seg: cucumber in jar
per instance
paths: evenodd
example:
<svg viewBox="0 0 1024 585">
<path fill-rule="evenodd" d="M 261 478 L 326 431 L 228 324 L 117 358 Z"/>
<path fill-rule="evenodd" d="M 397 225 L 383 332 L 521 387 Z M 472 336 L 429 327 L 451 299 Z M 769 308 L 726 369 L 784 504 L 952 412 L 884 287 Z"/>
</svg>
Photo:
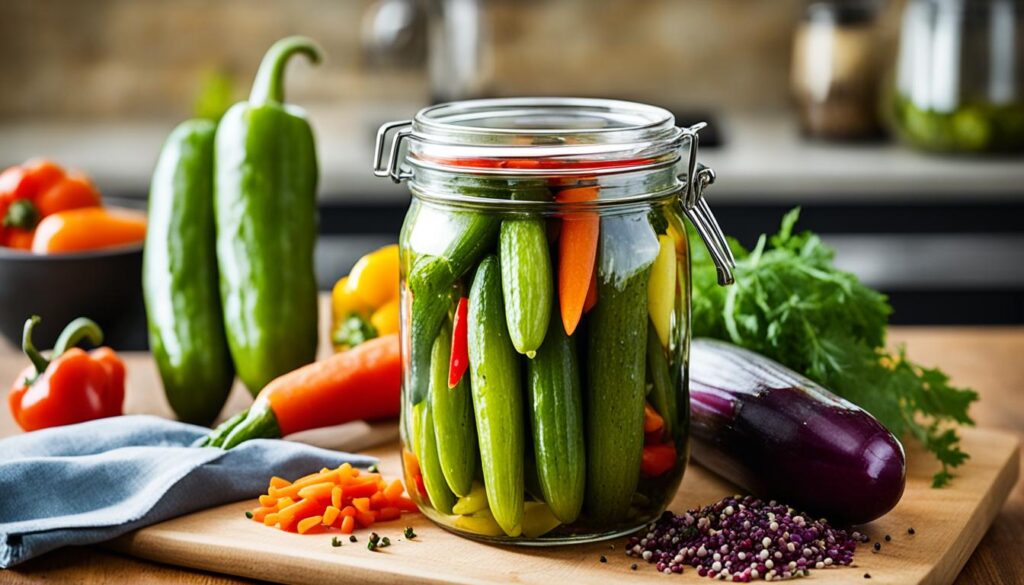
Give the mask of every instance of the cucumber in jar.
<svg viewBox="0 0 1024 585">
<path fill-rule="evenodd" d="M 499 239 L 499 257 L 501 269 L 506 322 L 513 345 L 518 352 L 532 359 L 543 342 L 549 326 L 554 288 L 545 221 L 538 218 L 507 219 L 502 222 Z"/>
<path fill-rule="evenodd" d="M 421 204 L 413 225 L 408 231 L 409 245 L 415 255 L 407 279 L 413 297 L 410 322 L 410 341 L 408 367 L 410 384 L 407 397 L 414 406 L 427 397 L 429 384 L 430 354 L 435 339 L 451 304 L 451 290 L 457 280 L 469 271 L 478 259 L 495 242 L 501 218 L 473 211 L 461 211 L 441 210 Z"/>
<path fill-rule="evenodd" d="M 413 407 L 416 429 L 414 436 L 416 454 L 419 460 L 420 470 L 425 488 L 431 504 L 434 509 L 444 514 L 451 514 L 456 500 L 455 494 L 450 490 L 444 477 L 440 462 L 434 424 L 429 401 L 424 401 Z"/>
<path fill-rule="evenodd" d="M 432 350 L 431 380 L 429 402 L 432 413 L 440 466 L 448 486 L 454 494 L 461 497 L 468 496 L 471 490 L 478 459 L 477 441 L 469 379 L 465 375 L 455 387 L 449 388 L 448 383 L 452 338 L 451 328 L 443 323 Z"/>
<path fill-rule="evenodd" d="M 491 512 L 507 536 L 519 536 L 522 531 L 524 507 L 524 473 L 525 427 L 519 358 L 509 336 L 506 325 L 499 264 L 495 255 L 488 255 L 479 264 L 470 290 L 468 318 L 468 349 L 471 384 L 484 485 Z"/>
<path fill-rule="evenodd" d="M 587 413 L 586 421 L 587 465 L 585 508 L 592 521 L 615 522 L 626 518 L 639 479 L 643 445 L 643 425 L 646 388 L 646 351 L 649 320 L 647 302 L 649 276 L 660 247 L 657 237 L 644 213 L 602 217 L 598 258 L 598 302 L 589 315 Z"/>
<path fill-rule="evenodd" d="M 550 321 L 554 286 L 545 220 L 534 213 L 527 213 L 503 219 L 499 236 L 499 259 L 501 270 L 506 319 L 511 339 L 517 351 L 532 359 L 543 341 Z M 538 185 L 535 181 L 509 181 L 510 196 L 513 200 L 537 202 L 551 200 L 551 191 L 542 183 Z"/>
<path fill-rule="evenodd" d="M 576 520 L 582 508 L 586 476 L 582 394 L 575 339 L 566 335 L 562 326 L 553 326 L 549 331 L 537 354 L 527 365 L 532 431 L 537 474 L 543 499 L 561 523 L 569 524 Z"/>
</svg>

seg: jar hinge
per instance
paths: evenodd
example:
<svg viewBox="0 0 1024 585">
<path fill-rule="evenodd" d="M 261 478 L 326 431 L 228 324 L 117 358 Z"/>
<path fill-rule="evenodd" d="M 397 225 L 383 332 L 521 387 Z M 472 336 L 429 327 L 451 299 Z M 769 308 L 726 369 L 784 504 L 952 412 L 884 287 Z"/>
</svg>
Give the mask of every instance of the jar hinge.
<svg viewBox="0 0 1024 585">
<path fill-rule="evenodd" d="M 685 183 L 681 198 L 684 212 L 695 228 L 708 249 L 716 266 L 718 283 L 724 286 L 734 283 L 735 260 L 723 231 L 714 216 L 704 196 L 704 190 L 713 183 L 716 177 L 714 170 L 697 162 L 699 140 L 698 135 L 699 130 L 705 127 L 706 123 L 699 123 L 683 130 L 683 139 L 690 139 L 690 146 Z"/>
<path fill-rule="evenodd" d="M 402 171 L 400 163 L 400 153 L 402 141 L 412 134 L 412 120 L 402 120 L 383 124 L 378 130 L 375 141 L 374 162 L 373 174 L 378 177 L 390 177 L 394 183 L 398 183 L 413 176 L 411 171 Z M 396 129 L 386 161 L 384 159 L 386 144 L 387 134 Z"/>
</svg>

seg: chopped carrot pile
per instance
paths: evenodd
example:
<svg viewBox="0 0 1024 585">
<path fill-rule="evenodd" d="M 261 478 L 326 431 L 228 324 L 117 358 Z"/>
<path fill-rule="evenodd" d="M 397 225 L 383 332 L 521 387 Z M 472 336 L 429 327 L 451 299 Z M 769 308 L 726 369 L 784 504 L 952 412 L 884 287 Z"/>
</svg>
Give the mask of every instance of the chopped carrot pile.
<svg viewBox="0 0 1024 585">
<path fill-rule="evenodd" d="M 367 473 L 346 463 L 335 469 L 324 469 L 291 482 L 275 476 L 270 481 L 267 494 L 259 496 L 259 506 L 250 511 L 251 518 L 268 526 L 275 526 L 283 530 L 302 534 L 336 528 L 346 535 L 358 528 L 368 528 L 376 523 L 399 519 L 403 512 L 417 512 L 417 505 L 404 494 L 405 490 L 401 480 L 386 481 L 379 473 Z"/>
</svg>

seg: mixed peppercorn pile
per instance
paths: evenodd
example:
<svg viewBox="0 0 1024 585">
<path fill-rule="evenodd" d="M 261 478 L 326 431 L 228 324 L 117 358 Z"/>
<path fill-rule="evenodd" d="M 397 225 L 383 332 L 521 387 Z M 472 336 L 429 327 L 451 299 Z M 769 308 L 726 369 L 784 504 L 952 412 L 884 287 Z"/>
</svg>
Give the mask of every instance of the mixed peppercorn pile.
<svg viewBox="0 0 1024 585">
<path fill-rule="evenodd" d="M 695 567 L 700 576 L 740 582 L 762 579 L 769 581 L 807 575 L 810 570 L 851 564 L 857 543 L 868 540 L 864 535 L 832 527 L 824 520 L 808 519 L 791 508 L 773 501 L 765 502 L 751 496 L 733 496 L 701 509 L 693 509 L 682 515 L 666 512 L 656 521 L 629 539 L 626 548 L 626 556 L 639 557 L 656 566 L 657 570 L 666 574 L 683 572 L 685 566 Z"/>
</svg>

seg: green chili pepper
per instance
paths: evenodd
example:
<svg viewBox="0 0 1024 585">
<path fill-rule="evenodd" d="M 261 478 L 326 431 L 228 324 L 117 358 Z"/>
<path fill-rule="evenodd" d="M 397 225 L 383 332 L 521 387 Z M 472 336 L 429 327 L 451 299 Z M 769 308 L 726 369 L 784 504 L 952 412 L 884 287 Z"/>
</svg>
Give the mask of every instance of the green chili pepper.
<svg viewBox="0 0 1024 585">
<path fill-rule="evenodd" d="M 220 269 L 220 287 L 228 342 L 239 377 L 254 395 L 270 380 L 314 360 L 317 341 L 317 293 L 312 256 L 316 238 L 316 191 L 318 171 L 313 132 L 302 110 L 283 102 L 283 71 L 290 56 L 301 52 L 316 64 L 322 52 L 312 40 L 302 37 L 289 37 L 277 42 L 268 51 L 258 71 L 249 100 L 235 105 L 224 116 L 216 133 L 215 156 L 215 190 L 218 264 Z"/>
</svg>

